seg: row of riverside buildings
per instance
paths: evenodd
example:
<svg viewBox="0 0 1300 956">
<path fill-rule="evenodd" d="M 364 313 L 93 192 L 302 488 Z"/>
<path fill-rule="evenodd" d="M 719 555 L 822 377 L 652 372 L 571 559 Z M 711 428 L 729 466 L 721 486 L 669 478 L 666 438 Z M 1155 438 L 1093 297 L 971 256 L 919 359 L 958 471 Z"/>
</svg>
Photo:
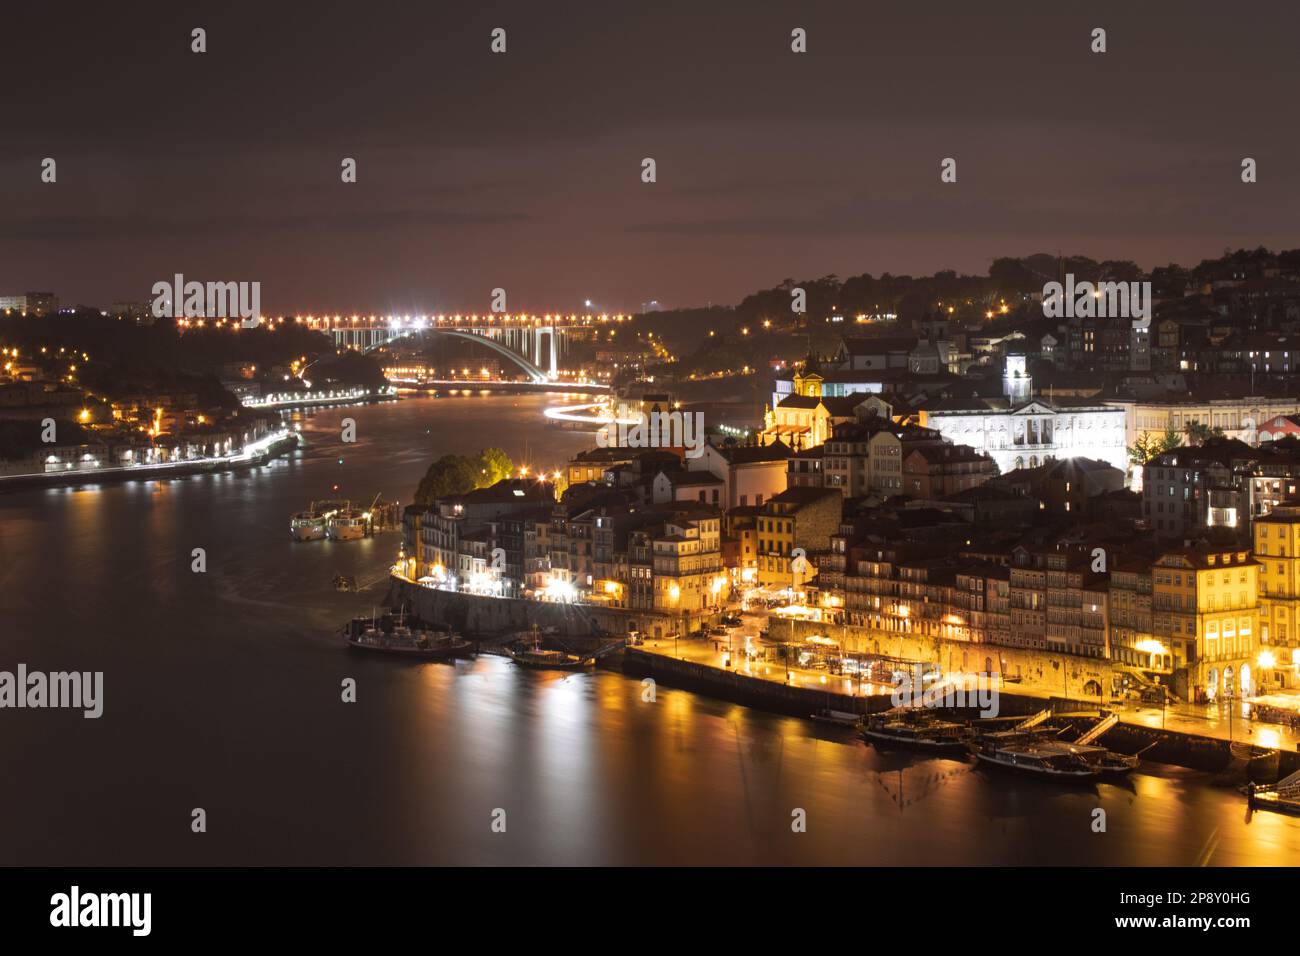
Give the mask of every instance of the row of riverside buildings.
<svg viewBox="0 0 1300 956">
<path fill-rule="evenodd" d="M 1204 701 L 1274 689 L 1300 691 L 1300 400 L 1171 374 L 1090 372 L 1082 378 L 1008 351 L 997 365 L 958 367 L 941 328 L 912 337 L 845 337 L 837 354 L 780 369 L 761 430 L 744 443 L 715 434 L 695 459 L 678 449 L 599 448 L 576 455 L 567 468 L 567 491 L 557 500 L 548 482 L 513 478 L 492 487 L 407 508 L 402 574 L 431 586 L 517 598 L 582 602 L 658 614 L 664 633 L 690 633 L 706 627 L 737 592 L 757 587 L 787 603 L 784 611 L 831 627 L 852 627 L 883 655 L 917 640 L 989 645 L 976 659 L 998 660 L 998 647 L 1111 662 L 1107 672 L 1130 689 L 1159 684 L 1181 700 Z M 1157 437 L 1166 449 L 1140 466 L 1129 461 L 1136 444 Z"/>
<path fill-rule="evenodd" d="M 826 625 L 862 627 L 886 648 L 892 635 L 927 638 L 997 646 L 1107 660 L 1130 688 L 1161 683 L 1179 699 L 1202 701 L 1274 688 L 1295 689 L 1300 650 L 1300 511 L 1294 482 L 1286 480 L 1238 526 L 1187 525 L 1175 534 L 1157 533 L 1144 515 L 1144 496 L 1123 488 L 1122 475 L 1102 461 L 1067 459 L 999 475 L 968 448 L 947 443 L 932 430 L 870 415 L 835 427 L 829 442 L 797 452 L 779 442 L 763 446 L 711 444 L 694 460 L 673 449 L 596 448 L 568 462 L 569 488 L 558 501 L 550 481 L 511 477 L 490 487 L 407 507 L 400 574 L 430 586 L 494 596 L 593 604 L 647 613 L 646 631 L 659 637 L 704 629 L 736 593 L 755 586 L 778 592 Z M 910 461 L 951 466 L 937 473 L 893 472 L 872 463 Z M 1145 491 L 1149 497 L 1165 480 L 1160 462 Z M 1205 447 L 1174 450 L 1171 457 L 1216 454 Z"/>
</svg>

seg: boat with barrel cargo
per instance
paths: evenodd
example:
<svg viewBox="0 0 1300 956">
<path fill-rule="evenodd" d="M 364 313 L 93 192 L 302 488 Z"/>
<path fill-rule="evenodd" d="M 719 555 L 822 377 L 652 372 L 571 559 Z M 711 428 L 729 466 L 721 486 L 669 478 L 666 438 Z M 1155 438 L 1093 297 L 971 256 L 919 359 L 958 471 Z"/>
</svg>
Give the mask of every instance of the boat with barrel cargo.
<svg viewBox="0 0 1300 956">
<path fill-rule="evenodd" d="M 380 618 L 355 618 L 343 627 L 343 636 L 348 646 L 355 649 L 421 659 L 448 659 L 468 655 L 472 649 L 472 644 L 450 629 L 438 628 L 407 620 L 404 614 L 387 614 Z"/>
<path fill-rule="evenodd" d="M 922 710 L 909 709 L 888 711 L 868 718 L 861 732 L 862 739 L 878 747 L 900 747 L 935 752 L 966 752 L 975 732 L 969 725 L 945 720 L 932 713 Z"/>
</svg>

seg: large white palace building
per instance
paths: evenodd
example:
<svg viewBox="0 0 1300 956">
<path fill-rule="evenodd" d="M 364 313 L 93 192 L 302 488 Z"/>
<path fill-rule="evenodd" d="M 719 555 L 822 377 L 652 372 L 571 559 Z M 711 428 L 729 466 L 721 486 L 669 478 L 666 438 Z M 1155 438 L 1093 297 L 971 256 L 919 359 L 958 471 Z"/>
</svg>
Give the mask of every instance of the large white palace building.
<svg viewBox="0 0 1300 956">
<path fill-rule="evenodd" d="M 1032 381 L 1027 372 L 1024 356 L 1007 356 L 1001 398 L 944 399 L 923 405 L 924 423 L 954 443 L 969 445 L 992 456 L 1003 474 L 1020 467 L 1034 467 L 1052 459 L 1080 457 L 1102 460 L 1122 470 L 1127 470 L 1126 409 L 1087 399 L 1046 399 L 1032 397 Z"/>
</svg>

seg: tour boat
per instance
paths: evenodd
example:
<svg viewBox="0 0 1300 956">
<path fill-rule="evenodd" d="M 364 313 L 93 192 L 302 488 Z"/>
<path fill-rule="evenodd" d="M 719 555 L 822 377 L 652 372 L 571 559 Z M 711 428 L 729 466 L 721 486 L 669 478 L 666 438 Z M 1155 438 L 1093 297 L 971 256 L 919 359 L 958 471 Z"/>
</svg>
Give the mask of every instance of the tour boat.
<svg viewBox="0 0 1300 956">
<path fill-rule="evenodd" d="M 328 520 L 325 515 L 314 511 L 305 511 L 294 514 L 291 519 L 291 537 L 297 541 L 308 541 L 324 539 L 327 535 Z"/>
<path fill-rule="evenodd" d="M 890 711 L 868 718 L 861 734 L 863 739 L 879 747 L 904 747 L 935 752 L 966 751 L 975 731 L 967 725 L 944 720 L 930 713 L 920 710 L 899 711 Z"/>
<path fill-rule="evenodd" d="M 366 522 L 363 512 L 355 509 L 348 509 L 335 513 L 329 520 L 328 535 L 330 539 L 337 541 L 357 540 L 365 536 Z"/>
</svg>

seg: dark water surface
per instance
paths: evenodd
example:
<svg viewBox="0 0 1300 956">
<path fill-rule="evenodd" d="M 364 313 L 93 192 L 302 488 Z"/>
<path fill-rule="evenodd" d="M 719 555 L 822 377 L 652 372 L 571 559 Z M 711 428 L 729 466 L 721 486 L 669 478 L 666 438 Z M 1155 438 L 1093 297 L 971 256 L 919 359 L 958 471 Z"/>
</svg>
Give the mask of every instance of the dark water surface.
<svg viewBox="0 0 1300 956">
<path fill-rule="evenodd" d="M 555 675 L 522 672 L 500 658 L 426 665 L 367 658 L 338 646 L 336 626 L 381 598 L 397 535 L 344 544 L 290 542 L 287 517 L 332 490 L 368 501 L 377 491 L 406 502 L 431 458 L 495 443 L 535 468 L 559 466 L 591 437 L 541 427 L 542 396 L 429 399 L 318 412 L 301 418 L 311 445 L 299 455 L 248 473 L 0 495 L 0 669 L 104 670 L 104 717 L 88 721 L 74 711 L 0 710 L 0 864 L 878 864 L 1104 863 L 1155 865 L 1289 865 L 1300 859 L 1300 819 L 1247 811 L 1241 794 L 1212 786 L 1207 775 L 1167 767 L 1137 776 L 1130 786 L 1074 791 L 987 773 L 960 762 L 878 754 L 847 735 L 660 686 L 656 703 L 642 703 L 640 684 L 615 673 Z M 375 585 L 362 595 L 335 595 L 328 582 L 340 571 Z M 340 444 L 339 421 L 357 419 L 358 443 Z M 206 548 L 208 573 L 191 573 L 190 551 Z M 341 703 L 340 682 L 356 678 L 358 702 Z M 194 807 L 207 811 L 208 833 L 190 832 Z M 807 833 L 790 832 L 794 809 L 807 811 Z M 1106 810 L 1106 833 L 1092 832 L 1096 807 Z M 505 810 L 506 833 L 490 830 L 496 809 Z"/>
</svg>

